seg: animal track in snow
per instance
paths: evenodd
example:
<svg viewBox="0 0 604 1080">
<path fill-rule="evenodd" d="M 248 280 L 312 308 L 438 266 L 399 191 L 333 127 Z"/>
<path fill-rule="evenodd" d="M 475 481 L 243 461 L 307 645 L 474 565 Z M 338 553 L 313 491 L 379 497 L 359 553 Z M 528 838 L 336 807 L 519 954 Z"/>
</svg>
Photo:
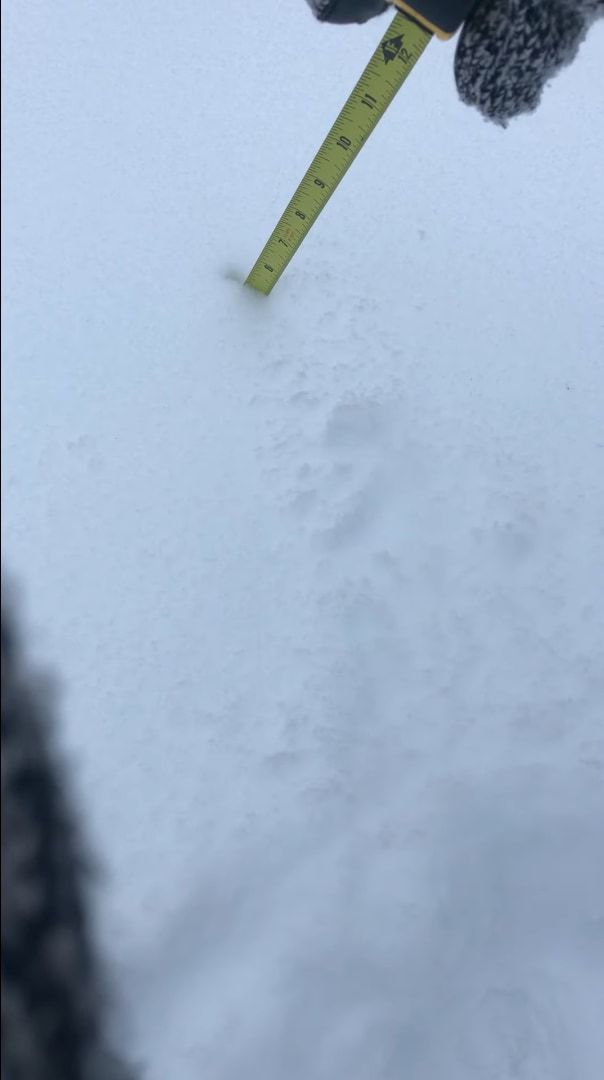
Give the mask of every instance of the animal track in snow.
<svg viewBox="0 0 604 1080">
<path fill-rule="evenodd" d="M 387 448 L 388 420 L 386 406 L 374 399 L 352 399 L 338 403 L 326 416 L 320 417 L 317 399 L 299 390 L 288 398 L 298 414 L 298 442 L 296 447 L 290 446 L 286 467 L 290 477 L 286 497 L 287 507 L 300 524 L 304 525 L 314 539 L 327 550 L 339 550 L 366 536 L 379 513 L 382 500 L 384 462 Z M 295 464 L 296 452 L 304 454 L 305 459 Z"/>
<path fill-rule="evenodd" d="M 375 401 L 354 400 L 337 405 L 327 422 L 324 439 L 326 447 L 353 452 L 361 452 L 379 442 L 385 430 L 384 406 Z"/>
</svg>

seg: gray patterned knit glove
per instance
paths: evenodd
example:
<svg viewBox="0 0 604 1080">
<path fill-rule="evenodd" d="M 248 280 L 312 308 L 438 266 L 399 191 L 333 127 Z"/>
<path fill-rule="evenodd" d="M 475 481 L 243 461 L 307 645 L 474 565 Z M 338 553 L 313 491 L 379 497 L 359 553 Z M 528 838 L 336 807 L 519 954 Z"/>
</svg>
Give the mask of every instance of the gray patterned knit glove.
<svg viewBox="0 0 604 1080">
<path fill-rule="evenodd" d="M 604 0 L 481 0 L 462 29 L 455 56 L 455 78 L 460 98 L 467 104 L 475 106 L 488 118 L 503 125 L 510 119 L 522 113 L 533 111 L 539 103 L 543 88 L 558 71 L 573 60 L 592 22 L 604 13 Z"/>
<path fill-rule="evenodd" d="M 517 115 L 534 110 L 539 103 L 544 86 L 562 68 L 573 60 L 592 22 L 604 14 L 604 0 L 479 0 L 462 29 L 455 56 L 455 78 L 461 101 L 476 107 L 489 119 L 503 125 Z M 340 23 L 363 22 L 385 11 L 387 6 L 382 0 L 306 0 L 321 21 Z"/>
</svg>

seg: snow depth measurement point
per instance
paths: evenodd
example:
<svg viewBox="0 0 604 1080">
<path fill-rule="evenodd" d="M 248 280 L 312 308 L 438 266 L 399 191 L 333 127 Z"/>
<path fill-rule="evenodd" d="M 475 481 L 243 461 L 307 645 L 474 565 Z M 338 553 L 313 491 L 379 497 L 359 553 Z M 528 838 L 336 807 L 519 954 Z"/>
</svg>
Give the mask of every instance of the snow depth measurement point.
<svg viewBox="0 0 604 1080">
<path fill-rule="evenodd" d="M 421 0 L 412 7 L 399 0 L 395 0 L 397 13 L 323 143 L 246 280 L 246 284 L 266 295 L 270 293 L 343 177 L 425 49 L 434 33 L 443 39 L 452 36 L 476 0 Z"/>
</svg>

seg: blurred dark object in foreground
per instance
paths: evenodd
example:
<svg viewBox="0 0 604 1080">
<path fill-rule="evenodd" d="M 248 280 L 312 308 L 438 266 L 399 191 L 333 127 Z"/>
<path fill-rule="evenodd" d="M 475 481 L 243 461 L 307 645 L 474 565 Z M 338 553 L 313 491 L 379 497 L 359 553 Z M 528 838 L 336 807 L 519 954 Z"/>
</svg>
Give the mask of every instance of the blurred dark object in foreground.
<svg viewBox="0 0 604 1080">
<path fill-rule="evenodd" d="M 105 1038 L 105 1004 L 91 932 L 87 901 L 88 874 L 66 770 L 56 750 L 53 695 L 50 685 L 30 668 L 24 656 L 12 609 L 7 611 L 2 597 L 1 722 L 2 877 L 1 906 L 2 1080 L 126 1080 L 127 1073 L 107 1049 Z"/>
</svg>

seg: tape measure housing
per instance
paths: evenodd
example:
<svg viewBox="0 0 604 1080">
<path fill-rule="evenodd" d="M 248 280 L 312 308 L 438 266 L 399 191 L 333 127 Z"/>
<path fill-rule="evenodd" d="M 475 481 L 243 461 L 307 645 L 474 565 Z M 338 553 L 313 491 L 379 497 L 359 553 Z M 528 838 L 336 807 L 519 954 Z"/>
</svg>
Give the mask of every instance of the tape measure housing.
<svg viewBox="0 0 604 1080">
<path fill-rule="evenodd" d="M 390 0 L 395 7 L 415 18 L 423 25 L 443 40 L 447 40 L 454 35 L 476 5 L 477 0 L 408 0 Z"/>
</svg>

